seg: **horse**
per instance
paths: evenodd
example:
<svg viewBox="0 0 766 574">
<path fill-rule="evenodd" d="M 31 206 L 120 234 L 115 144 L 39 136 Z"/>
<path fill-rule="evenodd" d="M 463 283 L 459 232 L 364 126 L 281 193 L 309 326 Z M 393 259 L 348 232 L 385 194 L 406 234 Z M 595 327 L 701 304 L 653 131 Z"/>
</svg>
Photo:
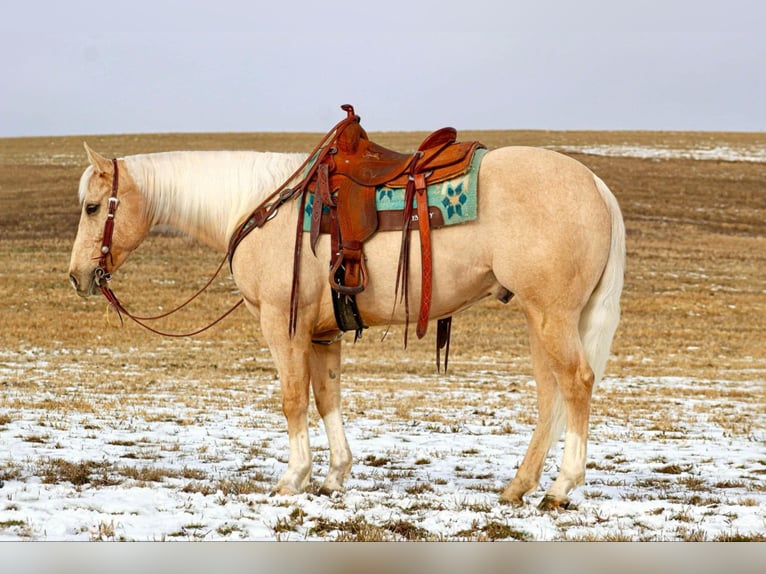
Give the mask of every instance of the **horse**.
<svg viewBox="0 0 766 574">
<path fill-rule="evenodd" d="M 515 296 L 526 319 L 537 398 L 538 417 L 525 455 L 515 475 L 500 496 L 500 503 L 524 505 L 524 496 L 538 488 L 548 450 L 565 434 L 560 471 L 538 505 L 541 510 L 568 508 L 570 491 L 584 482 L 590 406 L 594 388 L 602 377 L 619 320 L 625 265 L 625 229 L 619 204 L 605 183 L 584 165 L 571 157 L 543 148 L 512 146 L 488 150 L 479 163 L 477 219 L 432 231 L 432 287 L 429 319 L 445 318 L 491 295 L 505 302 Z M 302 166 L 307 154 L 248 151 L 179 151 L 134 155 L 111 160 L 85 145 L 88 163 L 78 183 L 81 215 L 69 265 L 69 280 L 79 296 L 92 296 L 104 287 L 105 276 L 119 268 L 156 225 L 171 226 L 224 253 L 243 220 Z M 306 490 L 313 474 L 307 415 L 311 390 L 328 439 L 330 455 L 328 469 L 319 491 L 324 495 L 342 491 L 353 464 L 343 424 L 340 383 L 342 338 L 333 311 L 327 275 L 331 241 L 320 239 L 313 254 L 303 233 L 296 322 L 288 328 L 291 304 L 292 269 L 286 264 L 294 255 L 299 201 L 286 201 L 272 218 L 242 240 L 230 260 L 231 273 L 248 309 L 258 320 L 279 375 L 283 413 L 287 422 L 290 455 L 274 492 L 292 496 Z M 407 319 L 394 291 L 401 234 L 379 231 L 364 244 L 368 287 L 355 298 L 367 326 L 403 324 Z M 410 260 L 410 274 L 418 279 L 422 265 L 416 256 Z M 415 300 L 420 295 L 418 280 L 411 281 L 410 294 Z M 109 226 L 109 258 L 101 252 Z M 411 249 L 419 249 L 418 237 L 413 237 Z"/>
</svg>

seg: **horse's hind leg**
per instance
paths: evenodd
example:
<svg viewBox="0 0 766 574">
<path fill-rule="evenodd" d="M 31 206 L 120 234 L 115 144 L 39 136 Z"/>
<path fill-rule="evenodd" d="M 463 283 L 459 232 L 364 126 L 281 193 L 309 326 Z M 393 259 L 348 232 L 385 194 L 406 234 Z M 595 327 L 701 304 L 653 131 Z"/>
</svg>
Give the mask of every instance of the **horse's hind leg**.
<svg viewBox="0 0 766 574">
<path fill-rule="evenodd" d="M 326 494 L 342 490 L 344 481 L 350 471 L 352 459 L 350 449 L 344 432 L 341 410 L 340 383 L 340 364 L 341 342 L 337 341 L 329 345 L 313 344 L 310 362 L 311 374 L 311 382 L 318 411 L 323 420 L 329 444 L 330 456 L 328 473 L 319 492 Z"/>
<path fill-rule="evenodd" d="M 547 358 L 541 343 L 537 338 L 534 331 L 530 330 L 530 346 L 536 383 L 538 419 L 525 456 L 512 482 L 501 495 L 501 500 L 514 505 L 521 505 L 525 494 L 535 489 L 539 483 L 545 459 L 550 447 L 560 436 L 563 422 L 561 412 L 564 407 L 555 377 L 547 365 Z"/>
<path fill-rule="evenodd" d="M 540 388 L 538 392 L 540 416 L 527 453 L 514 479 L 501 498 L 520 503 L 522 495 L 536 486 L 540 476 L 545 456 L 551 444 L 558 439 L 561 428 L 560 416 L 565 415 L 566 428 L 563 457 L 559 475 L 540 503 L 539 508 L 545 510 L 569 505 L 568 493 L 576 486 L 584 482 L 587 438 L 591 397 L 594 381 L 594 375 L 585 357 L 578 329 L 578 313 L 533 313 L 527 312 L 536 378 Z M 561 410 L 558 403 L 564 406 Z"/>
</svg>

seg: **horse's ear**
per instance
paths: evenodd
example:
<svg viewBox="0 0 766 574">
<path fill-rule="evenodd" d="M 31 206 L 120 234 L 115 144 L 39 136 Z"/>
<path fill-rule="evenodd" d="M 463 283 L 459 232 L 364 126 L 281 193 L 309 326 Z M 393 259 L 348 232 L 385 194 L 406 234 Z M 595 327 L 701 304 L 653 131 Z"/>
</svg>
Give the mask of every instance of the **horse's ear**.
<svg viewBox="0 0 766 574">
<path fill-rule="evenodd" d="M 86 142 L 84 142 L 84 147 L 89 161 L 94 168 L 96 172 L 100 174 L 109 172 L 113 169 L 111 161 L 90 148 Z"/>
</svg>

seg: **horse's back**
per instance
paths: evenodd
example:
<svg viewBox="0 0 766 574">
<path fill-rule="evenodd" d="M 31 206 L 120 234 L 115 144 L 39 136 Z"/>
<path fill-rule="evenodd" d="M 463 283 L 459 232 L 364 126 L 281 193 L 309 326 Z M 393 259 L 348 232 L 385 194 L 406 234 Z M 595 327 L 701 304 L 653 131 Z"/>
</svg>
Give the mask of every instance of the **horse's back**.
<svg viewBox="0 0 766 574">
<path fill-rule="evenodd" d="M 527 204 L 530 207 L 541 205 L 575 208 L 581 201 L 590 202 L 601 203 L 592 171 L 582 163 L 569 156 L 544 148 L 520 146 L 510 146 L 492 150 L 485 155 L 480 166 L 479 185 L 485 207 L 495 207 L 495 201 Z M 496 194 L 492 191 L 499 187 L 502 191 L 501 195 Z"/>
</svg>

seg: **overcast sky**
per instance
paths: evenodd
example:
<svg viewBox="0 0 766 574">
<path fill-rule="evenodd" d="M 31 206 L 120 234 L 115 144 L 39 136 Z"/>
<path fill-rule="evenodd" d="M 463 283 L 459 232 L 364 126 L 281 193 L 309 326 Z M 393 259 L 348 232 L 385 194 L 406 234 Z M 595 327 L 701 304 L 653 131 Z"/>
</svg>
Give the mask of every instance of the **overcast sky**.
<svg viewBox="0 0 766 574">
<path fill-rule="evenodd" d="M 448 124 L 460 129 L 648 129 L 766 131 L 766 3 L 762 0 L 466 0 L 356 0 L 351 2 L 295 0 L 127 0 L 88 2 L 81 0 L 27 0 L 5 3 L 0 22 L 0 136 L 226 131 L 325 131 L 341 117 L 340 104 L 353 103 L 368 130 L 431 130 Z"/>
</svg>

